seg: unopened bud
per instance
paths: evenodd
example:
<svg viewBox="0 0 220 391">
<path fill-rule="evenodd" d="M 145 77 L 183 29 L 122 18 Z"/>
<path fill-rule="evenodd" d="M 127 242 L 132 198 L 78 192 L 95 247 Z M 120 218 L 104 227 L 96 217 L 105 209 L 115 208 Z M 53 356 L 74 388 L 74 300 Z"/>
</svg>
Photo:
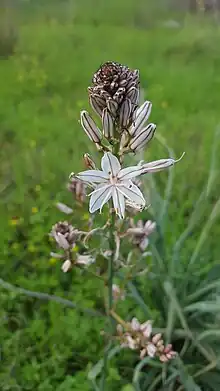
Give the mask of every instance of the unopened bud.
<svg viewBox="0 0 220 391">
<path fill-rule="evenodd" d="M 167 359 L 166 355 L 162 354 L 164 355 L 162 355 L 159 357 L 160 361 L 164 363 L 168 361 L 168 357 Z"/>
<path fill-rule="evenodd" d="M 70 270 L 72 266 L 72 264 L 70 260 L 66 260 L 63 264 L 61 268 L 64 273 L 68 272 Z"/>
<path fill-rule="evenodd" d="M 157 172 L 162 170 L 168 168 L 181 160 L 185 154 L 186 153 L 183 153 L 180 158 L 176 160 L 171 158 L 166 159 L 162 159 L 148 163 L 146 163 L 141 166 L 143 171 L 142 170 L 142 174 L 144 174 L 150 172 Z"/>
<path fill-rule="evenodd" d="M 165 347 L 164 352 L 165 353 L 167 354 L 168 352 L 169 354 L 172 349 L 172 344 L 169 344 Z"/>
<path fill-rule="evenodd" d="M 96 113 L 97 114 L 100 116 L 102 115 L 102 105 L 100 105 L 96 98 L 94 96 L 90 96 L 89 101 L 92 108 Z"/>
<path fill-rule="evenodd" d="M 101 142 L 102 136 L 100 129 L 97 127 L 94 121 L 86 111 L 82 111 L 81 114 L 81 124 L 85 132 L 90 139 L 92 141 L 99 144 Z"/>
<path fill-rule="evenodd" d="M 156 348 L 154 344 L 150 343 L 147 345 L 147 352 L 149 357 L 154 357 L 156 352 Z"/>
<path fill-rule="evenodd" d="M 60 202 L 57 202 L 56 205 L 57 208 L 62 212 L 68 215 L 72 214 L 73 213 L 73 209 L 69 207 L 65 204 Z"/>
<path fill-rule="evenodd" d="M 154 335 L 152 339 L 152 341 L 155 345 L 161 340 L 162 334 L 160 333 L 158 333 Z"/>
<path fill-rule="evenodd" d="M 125 99 L 120 108 L 119 119 L 120 124 L 122 128 L 126 128 L 128 125 L 130 120 L 131 112 L 132 107 L 130 99 Z"/>
<path fill-rule="evenodd" d="M 118 103 L 112 99 L 108 99 L 107 102 L 107 107 L 109 111 L 112 115 L 114 118 L 116 115 L 118 107 Z"/>
<path fill-rule="evenodd" d="M 133 136 L 137 135 L 141 130 L 144 124 L 148 119 L 150 115 L 152 106 L 152 103 L 148 101 L 147 101 L 138 108 L 135 114 L 135 117 L 134 122 L 130 129 L 129 133 Z"/>
<path fill-rule="evenodd" d="M 137 104 L 139 100 L 139 91 L 136 87 L 132 87 L 127 91 L 126 96 L 126 97 L 130 99 L 132 103 L 133 104 Z"/>
<path fill-rule="evenodd" d="M 64 235 L 59 232 L 58 232 L 54 234 L 55 239 L 60 248 L 63 248 L 64 250 L 68 250 L 70 246 Z"/>
<path fill-rule="evenodd" d="M 136 152 L 143 148 L 153 137 L 155 132 L 156 126 L 155 124 L 150 124 L 145 128 L 132 139 L 129 146 L 130 148 L 133 152 Z"/>
<path fill-rule="evenodd" d="M 109 112 L 107 108 L 105 108 L 102 113 L 102 118 L 103 134 L 106 139 L 112 139 L 114 135 L 114 122 L 112 116 Z"/>
<path fill-rule="evenodd" d="M 90 155 L 87 152 L 83 157 L 85 165 L 88 169 L 96 169 L 95 163 L 94 162 Z"/>
</svg>

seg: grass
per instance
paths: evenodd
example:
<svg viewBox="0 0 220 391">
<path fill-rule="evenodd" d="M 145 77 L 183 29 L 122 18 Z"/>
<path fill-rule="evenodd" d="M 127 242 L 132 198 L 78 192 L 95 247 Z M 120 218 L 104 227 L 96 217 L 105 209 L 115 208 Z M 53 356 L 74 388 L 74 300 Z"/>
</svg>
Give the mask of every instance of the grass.
<svg viewBox="0 0 220 391">
<path fill-rule="evenodd" d="M 18 33 L 11 55 L 3 56 L 0 62 L 1 88 L 0 92 L 1 192 L 1 278 L 29 290 L 59 295 L 74 301 L 82 307 L 102 309 L 101 287 L 76 271 L 67 276 L 60 273 L 60 264 L 49 257 L 51 246 L 47 234 L 52 224 L 64 216 L 53 206 L 58 199 L 72 205 L 72 199 L 65 189 L 69 173 L 82 168 L 82 154 L 91 148 L 78 122 L 80 109 L 88 107 L 86 90 L 91 81 L 91 76 L 101 63 L 111 59 L 140 69 L 142 85 L 146 97 L 153 102 L 152 120 L 158 124 L 158 133 L 172 149 L 176 157 L 186 150 L 186 157 L 173 169 L 172 188 L 167 193 L 169 201 L 162 220 L 162 225 L 166 254 L 161 264 L 166 273 L 156 278 L 158 285 L 140 283 L 146 305 L 152 309 L 161 328 L 168 322 L 167 336 L 176 340 L 175 329 L 183 328 L 190 338 L 189 329 L 201 333 L 206 331 L 207 316 L 201 308 L 184 310 L 184 317 L 179 309 L 187 306 L 188 296 L 212 283 L 219 273 L 219 249 L 218 201 L 220 185 L 218 172 L 219 162 L 219 106 L 220 28 L 209 20 L 180 18 L 183 27 L 174 30 L 165 28 L 159 19 L 153 20 L 154 8 L 150 13 L 144 12 L 144 1 L 137 4 L 129 0 L 123 14 L 115 3 L 104 6 L 97 1 L 95 17 L 90 2 L 77 3 L 69 2 L 67 8 L 63 5 L 54 6 L 49 2 L 41 8 L 31 3 L 22 6 L 22 13 L 18 13 Z M 99 333 L 104 320 L 94 317 L 87 323 L 87 317 L 80 312 L 53 302 L 48 303 L 1 287 L 1 335 L 4 340 L 0 373 L 1 390 L 91 390 L 91 385 L 87 380 L 88 372 L 93 382 L 100 373 L 89 372 L 98 359 L 102 357 L 103 342 Z M 110 389 L 130 391 L 136 359 L 124 352 L 120 359 L 113 359 L 108 380 Z M 204 362 L 193 344 L 183 359 L 187 365 L 183 370 L 182 361 L 178 361 L 178 375 L 186 381 L 185 390 L 196 390 L 192 376 L 202 368 L 192 369 L 192 358 L 195 353 L 199 363 Z M 167 180 L 166 174 L 157 174 L 156 184 L 150 180 L 152 207 L 150 211 L 159 221 Z M 138 366 L 134 374 L 134 386 L 144 390 L 151 381 Z M 146 154 L 146 159 L 167 156 L 168 152 L 155 140 Z M 75 219 L 82 227 L 87 225 L 87 213 L 77 206 Z M 212 373 L 214 387 L 207 384 L 204 376 L 199 379 L 205 390 L 218 390 L 218 374 Z M 179 254 L 174 252 L 174 247 L 182 233 L 188 227 L 187 238 Z M 137 309 L 131 298 L 122 310 L 131 314 Z M 162 389 L 160 377 L 153 390 L 170 390 L 166 384 Z M 214 301 L 212 288 L 205 297 L 206 302 Z M 193 267 L 186 272 L 188 259 L 193 259 Z M 187 279 L 183 294 L 178 285 Z M 201 322 L 197 324 L 191 311 L 195 311 Z M 211 186 L 206 187 L 211 166 Z M 160 303 L 160 295 L 167 298 L 167 303 Z M 139 307 L 137 311 L 143 318 L 144 308 Z M 152 374 L 155 378 L 160 375 L 154 367 Z M 206 194 L 197 202 L 205 186 Z M 165 281 L 168 272 L 171 281 Z M 170 265 L 172 257 L 174 262 L 172 270 Z M 218 322 L 212 314 L 210 320 Z M 217 335 L 214 340 L 217 347 Z"/>
</svg>

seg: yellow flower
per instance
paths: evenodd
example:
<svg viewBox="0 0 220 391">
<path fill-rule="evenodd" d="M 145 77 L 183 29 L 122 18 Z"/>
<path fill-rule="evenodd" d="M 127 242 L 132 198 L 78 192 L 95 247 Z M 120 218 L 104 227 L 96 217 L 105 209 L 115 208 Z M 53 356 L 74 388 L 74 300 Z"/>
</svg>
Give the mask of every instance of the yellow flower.
<svg viewBox="0 0 220 391">
<path fill-rule="evenodd" d="M 13 218 L 9 220 L 9 225 L 11 226 L 15 226 L 19 225 L 20 221 L 19 218 Z"/>
<path fill-rule="evenodd" d="M 38 212 L 38 208 L 36 207 L 32 207 L 31 210 L 33 214 L 39 213 Z"/>
<path fill-rule="evenodd" d="M 59 262 L 59 259 L 52 257 L 49 259 L 49 263 L 52 265 L 56 264 L 57 262 L 58 260 Z"/>
<path fill-rule="evenodd" d="M 91 218 L 90 217 L 89 213 L 86 213 L 82 216 L 83 220 L 87 221 Z"/>
<path fill-rule="evenodd" d="M 79 247 L 76 245 L 72 248 L 72 252 L 76 253 L 77 252 L 79 251 Z"/>
</svg>

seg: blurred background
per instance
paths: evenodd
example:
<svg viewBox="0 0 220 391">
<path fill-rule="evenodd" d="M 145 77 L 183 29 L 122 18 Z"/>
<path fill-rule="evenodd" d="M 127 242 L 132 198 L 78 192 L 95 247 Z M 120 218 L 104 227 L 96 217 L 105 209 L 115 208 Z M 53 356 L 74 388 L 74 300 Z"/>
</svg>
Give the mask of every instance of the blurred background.
<svg viewBox="0 0 220 391">
<path fill-rule="evenodd" d="M 103 353 L 103 342 L 100 331 L 104 323 L 102 318 L 86 314 L 41 295 L 43 293 L 66 298 L 86 308 L 99 310 L 102 306 L 102 288 L 76 270 L 67 275 L 62 273 L 60 261 L 49 256 L 52 248 L 48 234 L 53 224 L 66 218 L 55 206 L 57 201 L 64 202 L 75 209 L 73 220 L 85 227 L 89 219 L 87 208 L 76 202 L 66 188 L 69 172 L 83 169 L 82 155 L 92 149 L 78 122 L 80 109 L 88 109 L 87 88 L 91 83 L 92 76 L 102 63 L 110 60 L 120 62 L 140 71 L 143 98 L 153 101 L 151 120 L 157 124 L 158 134 L 172 150 L 168 150 L 155 139 L 144 157 L 148 159 L 167 157 L 168 153 L 177 158 L 185 151 L 185 157 L 173 170 L 172 192 L 167 186 L 167 174 L 158 174 L 155 186 L 163 199 L 169 190 L 169 203 L 166 210 L 167 223 L 164 238 L 168 263 L 179 237 L 186 240 L 180 254 L 181 272 L 185 279 L 185 264 L 192 256 L 196 266 L 191 273 L 191 295 L 205 280 L 215 284 L 214 298 L 205 297 L 205 307 L 209 309 L 204 322 L 204 310 L 188 320 L 193 323 L 201 314 L 199 329 L 204 333 L 206 322 L 219 326 L 220 247 L 219 206 L 220 178 L 219 174 L 220 152 L 219 138 L 220 128 L 220 0 L 0 0 L 0 174 L 1 249 L 0 302 L 0 390 L 5 391 L 29 390 L 40 391 L 92 390 L 91 384 L 87 379 L 88 373 Z M 108 380 L 109 390 L 133 391 L 132 378 L 137 359 L 128 355 L 112 363 Z M 218 391 L 220 384 L 219 368 L 214 365 L 215 373 L 199 379 L 202 385 L 200 389 L 187 380 L 184 390 Z M 166 313 L 155 301 L 149 284 L 143 300 L 153 309 L 159 327 L 165 327 Z M 189 350 L 185 362 L 190 374 L 194 374 L 193 364 L 204 369 L 207 365 L 200 356 L 193 361 L 195 352 Z M 132 300 L 122 306 L 122 312 L 140 314 L 142 310 Z M 220 336 L 217 332 L 212 340 L 217 348 Z M 171 390 L 163 386 L 156 386 L 152 390 Z M 174 282 L 175 290 L 181 285 L 181 279 Z M 151 390 L 143 384 L 141 390 Z M 172 390 L 180 389 L 177 383 Z M 212 308 L 207 304 L 212 299 Z M 185 290 L 186 300 L 189 293 Z"/>
</svg>

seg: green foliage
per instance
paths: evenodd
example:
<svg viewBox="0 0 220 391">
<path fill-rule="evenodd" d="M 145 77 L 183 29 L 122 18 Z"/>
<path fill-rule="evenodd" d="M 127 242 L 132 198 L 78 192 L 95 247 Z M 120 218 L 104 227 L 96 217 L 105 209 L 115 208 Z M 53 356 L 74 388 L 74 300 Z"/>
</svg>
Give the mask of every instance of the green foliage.
<svg viewBox="0 0 220 391">
<path fill-rule="evenodd" d="M 90 151 L 91 147 L 78 122 L 80 109 L 88 107 L 86 88 L 90 82 L 92 74 L 102 62 L 112 59 L 140 69 L 142 84 L 146 95 L 153 103 L 152 120 L 158 124 L 158 141 L 153 142 L 145 157 L 149 159 L 170 154 L 178 156 L 185 150 L 187 155 L 167 176 L 163 173 L 148 178 L 146 183 L 151 208 L 141 216 L 156 219 L 159 229 L 151 248 L 153 255 L 148 274 L 128 285 L 129 297 L 119 310 L 130 319 L 134 315 L 143 319 L 150 317 L 155 320 L 155 327 L 161 328 L 181 356 L 166 368 L 155 362 L 142 361 L 140 365 L 135 354 L 125 351 L 116 352 L 109 361 L 108 390 L 137 391 L 218 390 L 220 382 L 219 363 L 219 240 L 219 150 L 219 73 L 220 55 L 218 27 L 204 20 L 185 19 L 183 29 L 166 29 L 145 2 L 125 1 L 108 3 L 84 1 L 64 2 L 21 2 L 21 13 L 17 9 L 20 25 L 18 33 L 7 33 L 10 41 L 0 63 L 1 87 L 0 95 L 1 191 L 1 278 L 28 290 L 47 293 L 68 299 L 87 309 L 103 311 L 102 286 L 79 270 L 64 276 L 60 270 L 60 262 L 50 258 L 51 244 L 47 234 L 53 224 L 64 216 L 54 207 L 57 200 L 65 202 L 74 208 L 74 222 L 82 228 L 86 228 L 88 217 L 87 210 L 74 203 L 65 188 L 69 173 L 82 168 L 82 154 Z M 93 317 L 63 305 L 8 290 L 0 286 L 1 346 L 0 389 L 4 391 L 26 390 L 47 391 L 92 390 L 99 379 L 104 340 L 100 333 L 104 326 L 103 317 Z M 166 144 L 171 145 L 174 152 L 166 149 Z"/>
</svg>

